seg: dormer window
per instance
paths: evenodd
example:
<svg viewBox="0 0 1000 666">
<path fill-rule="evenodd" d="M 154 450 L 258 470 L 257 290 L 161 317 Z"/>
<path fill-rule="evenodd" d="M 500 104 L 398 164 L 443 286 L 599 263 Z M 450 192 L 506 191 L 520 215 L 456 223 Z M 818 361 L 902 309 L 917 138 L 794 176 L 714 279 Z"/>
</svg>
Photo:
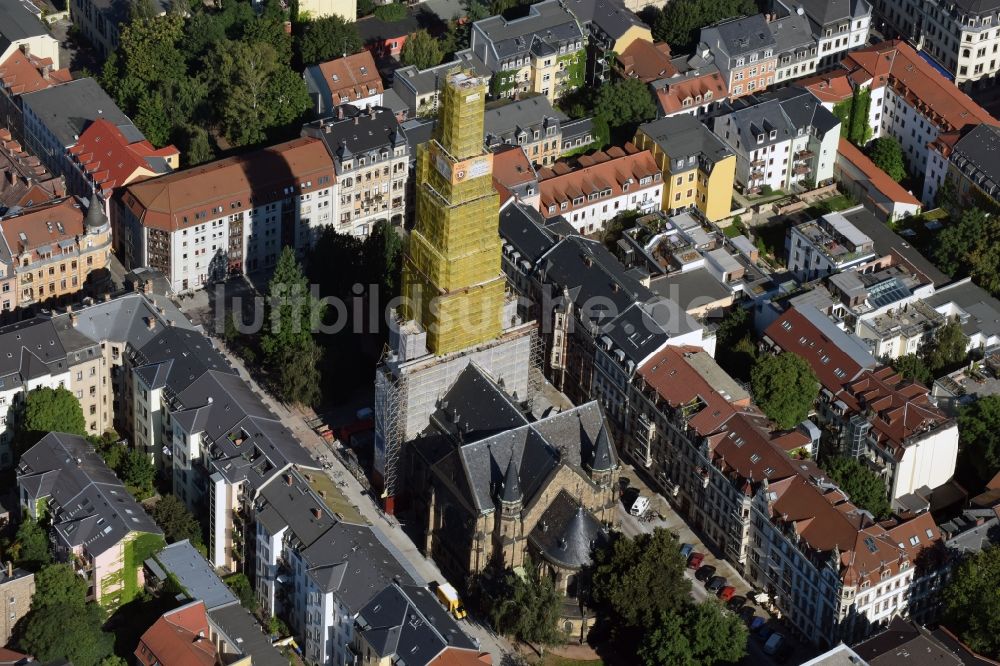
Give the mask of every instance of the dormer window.
<svg viewBox="0 0 1000 666">
<path fill-rule="evenodd" d="M 769 138 L 772 140 L 776 139 L 777 133 L 777 131 L 775 130 L 771 130 L 770 133 Z"/>
<path fill-rule="evenodd" d="M 760 144 L 764 142 L 765 137 L 763 134 L 759 134 L 757 137 L 757 143 Z"/>
</svg>

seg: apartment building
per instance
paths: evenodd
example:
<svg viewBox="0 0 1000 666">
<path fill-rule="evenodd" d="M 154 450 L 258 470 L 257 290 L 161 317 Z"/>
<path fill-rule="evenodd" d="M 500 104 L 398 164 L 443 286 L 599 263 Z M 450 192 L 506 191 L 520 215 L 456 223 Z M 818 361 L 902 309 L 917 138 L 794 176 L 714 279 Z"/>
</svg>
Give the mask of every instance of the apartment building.
<svg viewBox="0 0 1000 666">
<path fill-rule="evenodd" d="M 547 97 L 536 96 L 487 109 L 484 115 L 485 144 L 491 151 L 502 145 L 511 145 L 520 146 L 530 161 L 536 166 L 547 166 L 555 162 L 562 153 L 562 124 L 568 120 L 567 116 L 553 108 Z"/>
<path fill-rule="evenodd" d="M 23 49 L 15 49 L 4 60 L 0 61 L 0 126 L 10 131 L 16 140 L 21 140 L 23 136 L 23 116 L 19 96 L 71 81 L 72 77 L 68 68 L 59 69 L 54 66 L 51 58 L 43 58 L 32 54 L 29 46 L 27 54 Z"/>
<path fill-rule="evenodd" d="M 904 0 L 898 3 L 885 0 L 873 0 L 873 6 L 883 34 L 897 37 L 914 45 L 948 73 L 956 85 L 966 89 L 987 87 L 993 83 L 1000 66 L 997 50 L 1000 46 L 1000 3 L 963 0 L 952 2 L 941 0 Z"/>
<path fill-rule="evenodd" d="M 678 70 L 672 59 L 670 47 L 666 42 L 656 42 L 638 39 L 634 41 L 623 51 L 616 54 L 616 70 L 622 78 L 639 80 L 646 84 L 650 84 L 656 81 L 670 78 L 678 74 Z"/>
<path fill-rule="evenodd" d="M 430 590 L 423 587 L 398 584 L 394 582 L 379 593 L 360 611 L 355 619 L 354 641 L 350 650 L 357 658 L 357 666 L 389 666 L 395 663 L 432 666 L 487 666 L 493 662 L 488 653 L 480 652 L 476 643 L 467 636 Z M 385 634 L 396 636 L 394 640 L 384 641 Z"/>
<path fill-rule="evenodd" d="M 506 146 L 493 153 L 493 185 L 500 198 L 501 208 L 511 197 L 537 211 L 539 206 L 539 198 L 538 175 L 521 148 L 514 146 Z"/>
<path fill-rule="evenodd" d="M 641 125 L 638 129 L 634 140 L 636 147 L 651 151 L 662 176 L 663 194 L 662 209 L 672 214 L 695 207 L 712 222 L 728 217 L 731 207 L 731 200 L 737 161 L 735 153 L 693 115 L 684 114 L 664 118 Z"/>
<path fill-rule="evenodd" d="M 767 16 L 768 26 L 774 40 L 777 57 L 775 82 L 782 83 L 803 76 L 814 73 L 821 60 L 816 39 L 813 35 L 810 20 L 804 12 L 792 11 L 782 16 Z"/>
<path fill-rule="evenodd" d="M 545 218 L 561 216 L 580 233 L 588 234 L 601 231 L 617 215 L 628 210 L 646 213 L 661 209 L 663 201 L 663 185 L 661 173 L 649 151 L 638 149 L 631 142 L 623 148 L 615 147 L 577 158 L 575 168 L 562 161 L 538 171 L 540 199 L 539 210 Z"/>
<path fill-rule="evenodd" d="M 540 93 L 553 102 L 562 96 L 584 85 L 587 65 L 586 38 L 577 20 L 564 3 L 557 0 L 546 0 L 530 6 L 526 16 L 511 20 L 496 15 L 473 23 L 470 48 L 475 56 L 483 62 L 492 75 L 489 88 L 491 97 L 512 97 L 529 93 Z"/>
<path fill-rule="evenodd" d="M 226 664 L 230 666 L 287 666 L 288 660 L 271 642 L 271 637 L 248 610 L 244 609 L 235 595 L 210 564 L 187 539 L 170 544 L 145 560 L 146 580 L 150 587 L 163 593 L 168 592 L 183 605 L 161 615 L 140 638 L 134 653 L 140 666 L 211 666 L 215 664 Z"/>
<path fill-rule="evenodd" d="M 976 207 L 992 211 L 1000 210 L 1000 172 L 992 157 L 1000 147 L 1000 128 L 992 125 L 981 124 L 971 128 L 955 143 L 949 156 L 948 172 L 946 178 L 951 184 L 955 200 L 951 203 L 961 208 Z"/>
<path fill-rule="evenodd" d="M 338 518 L 304 476 L 289 469 L 278 479 L 264 488 L 255 506 L 256 532 L 250 535 L 254 541 L 256 590 L 260 602 L 268 614 L 284 618 L 298 639 L 305 657 L 309 662 L 329 666 L 344 666 L 355 663 L 353 649 L 357 616 L 378 593 L 394 581 L 411 586 L 415 581 L 371 527 L 345 522 Z"/>
<path fill-rule="evenodd" d="M 0 220 L 0 235 L 4 239 L 0 251 L 0 264 L 7 280 L 0 281 L 2 309 L 6 310 L 41 303 L 64 301 L 85 290 L 97 293 L 103 286 L 97 280 L 106 280 L 105 272 L 111 257 L 111 227 L 99 205 L 88 205 L 76 198 L 69 197 L 13 213 Z"/>
<path fill-rule="evenodd" d="M 311 246 L 320 229 L 336 221 L 338 189 L 334 162 L 322 141 L 306 137 L 128 185 L 112 204 L 112 222 L 116 254 L 126 267 L 148 266 L 161 272 L 175 292 L 186 292 L 234 274 L 243 274 L 272 269 L 285 245 L 301 253 Z"/>
<path fill-rule="evenodd" d="M 730 111 L 714 118 L 712 126 L 714 132 L 737 154 L 735 182 L 746 193 L 755 194 L 767 187 L 773 190 L 789 190 L 830 181 L 833 177 L 840 134 L 840 121 L 805 90 L 798 88 L 786 88 L 735 102 Z"/>
<path fill-rule="evenodd" d="M 130 20 L 130 5 L 109 0 L 73 0 L 66 5 L 74 25 L 102 59 L 107 58 L 118 48 L 121 30 Z M 164 15 L 170 8 L 170 3 L 166 0 L 153 0 L 152 9 L 156 15 Z"/>
<path fill-rule="evenodd" d="M 786 248 L 788 255 L 788 270 L 804 281 L 840 272 L 866 264 L 877 257 L 873 240 L 854 225 L 841 212 L 834 212 L 790 228 L 786 240 Z"/>
<path fill-rule="evenodd" d="M 640 43 L 651 44 L 653 40 L 650 29 L 643 21 L 620 0 L 565 0 L 564 5 L 575 17 L 587 37 L 587 63 L 586 80 L 588 85 L 597 86 L 610 79 L 614 63 L 614 55 L 626 53 L 633 44 Z"/>
<path fill-rule="evenodd" d="M 702 119 L 722 107 L 728 96 L 728 92 L 725 79 L 714 64 L 710 64 L 687 69 L 668 78 L 662 78 L 651 83 L 652 89 L 657 101 L 659 117 L 671 117 L 679 115 L 692 115 Z"/>
<path fill-rule="evenodd" d="M 70 192 L 82 198 L 97 202 L 110 220 L 111 212 L 111 198 L 115 191 L 134 182 L 166 174 L 178 169 L 180 153 L 172 144 L 157 150 L 133 124 L 116 125 L 99 117 L 83 131 L 76 142 L 68 151 L 69 166 L 64 172 Z"/>
<path fill-rule="evenodd" d="M 963 132 L 978 124 L 996 125 L 998 121 L 943 76 L 909 45 L 897 39 L 857 49 L 844 58 L 839 69 L 801 83 L 828 108 L 852 98 L 855 89 L 865 88 L 870 90 L 869 125 L 873 130 L 873 139 L 886 134 L 900 141 L 909 172 L 923 175 L 923 190 L 916 194 L 925 206 L 935 205 L 938 190 L 948 171 L 950 150 Z"/>
<path fill-rule="evenodd" d="M 346 56 L 307 67 L 304 77 L 317 117 L 327 116 L 342 104 L 351 104 L 361 109 L 371 106 L 382 106 L 383 83 L 371 52 L 363 49 L 360 53 Z"/>
<path fill-rule="evenodd" d="M 876 165 L 859 149 L 846 138 L 841 137 L 835 167 L 835 178 L 841 187 L 881 221 L 892 224 L 907 217 L 920 214 L 923 207 L 919 199 L 890 177 Z"/>
<path fill-rule="evenodd" d="M 818 50 L 818 61 L 815 65 L 815 71 L 822 71 L 836 64 L 847 50 L 858 48 L 867 44 L 871 24 L 872 6 L 868 0 L 836 0 L 832 1 L 812 0 L 775 0 L 776 17 L 783 15 L 800 15 L 808 19 L 808 25 L 811 30 L 814 43 Z M 815 56 L 810 48 L 810 57 Z M 779 69 L 782 64 L 779 60 Z"/>
<path fill-rule="evenodd" d="M 163 532 L 108 467 L 84 437 L 62 433 L 49 433 L 21 456 L 17 469 L 17 484 L 22 511 L 36 520 L 48 517 L 57 556 L 61 561 L 70 561 L 72 568 L 88 582 L 87 596 L 109 611 L 131 601 L 143 587 L 142 560 L 163 546 Z"/>
<path fill-rule="evenodd" d="M 701 30 L 698 52 L 710 53 L 724 79 L 731 98 L 735 99 L 770 87 L 775 81 L 777 65 L 776 43 L 763 14 L 727 20 L 705 28 Z"/>
<path fill-rule="evenodd" d="M 758 589 L 767 595 L 767 603 L 779 610 L 793 632 L 806 642 L 827 646 L 866 635 L 878 623 L 896 615 L 932 612 L 929 593 L 940 583 L 940 571 L 917 568 L 918 557 L 941 540 L 930 514 L 878 524 L 867 513 L 855 507 L 812 461 L 789 456 L 810 440 L 803 432 L 772 433 L 742 388 L 728 377 L 710 358 L 694 349 L 666 348 L 642 364 L 630 388 L 632 415 L 627 452 L 637 463 L 647 465 L 655 481 L 674 506 L 722 550 L 726 558 Z"/>
<path fill-rule="evenodd" d="M 5 570 L 0 571 L 0 602 L 4 611 L 0 617 L 0 639 L 6 644 L 10 643 L 16 624 L 30 611 L 31 599 L 35 591 L 35 578 L 34 574 L 19 568 L 15 569 L 8 560 Z"/>
<path fill-rule="evenodd" d="M 11 211 L 29 207 L 65 197 L 66 193 L 65 179 L 51 174 L 35 157 L 24 151 L 20 142 L 14 138 L 9 130 L 0 128 L 0 217 Z"/>
<path fill-rule="evenodd" d="M 0 57 L 0 63 L 5 62 L 14 52 L 19 50 L 26 54 L 30 54 L 42 60 L 49 59 L 56 70 L 60 68 L 60 58 L 59 43 L 42 21 L 41 12 L 34 5 L 17 2 L 5 2 L 0 9 Z"/>
<path fill-rule="evenodd" d="M 439 96 L 442 85 L 448 73 L 453 70 L 472 71 L 473 75 L 479 77 L 488 77 L 493 74 L 480 59 L 474 55 L 471 48 L 455 52 L 452 61 L 422 70 L 412 65 L 399 68 L 393 73 L 392 88 L 408 108 L 412 117 L 436 116 L 439 106 Z"/>
<path fill-rule="evenodd" d="M 303 126 L 302 135 L 320 140 L 326 148 L 335 168 L 337 183 L 332 199 L 334 207 L 328 222 L 337 232 L 366 237 L 378 222 L 387 222 L 401 227 L 406 211 L 406 187 L 410 165 L 411 149 L 405 133 L 392 112 L 384 107 L 375 107 L 362 111 L 349 107 L 340 106 L 334 117 Z M 318 203 L 317 208 L 322 209 L 326 204 Z"/>
<path fill-rule="evenodd" d="M 969 349 L 983 351 L 1000 345 L 1000 301 L 966 277 L 938 289 L 925 299 L 926 303 L 948 319 L 958 319 L 964 333 L 969 340 Z"/>
<path fill-rule="evenodd" d="M 813 307 L 791 307 L 764 331 L 764 344 L 800 356 L 812 367 L 822 386 L 817 415 L 838 434 L 839 445 L 845 454 L 858 458 L 882 476 L 895 507 L 902 496 L 924 489 L 932 491 L 948 482 L 954 473 L 958 447 L 958 426 L 930 401 L 928 388 L 903 379 L 891 368 L 857 363 L 865 356 L 844 351 L 856 343 L 864 345 L 851 335 L 851 343 L 839 347 L 829 329 L 840 330 Z M 841 332 L 833 335 L 842 338 L 847 335 Z"/>
</svg>

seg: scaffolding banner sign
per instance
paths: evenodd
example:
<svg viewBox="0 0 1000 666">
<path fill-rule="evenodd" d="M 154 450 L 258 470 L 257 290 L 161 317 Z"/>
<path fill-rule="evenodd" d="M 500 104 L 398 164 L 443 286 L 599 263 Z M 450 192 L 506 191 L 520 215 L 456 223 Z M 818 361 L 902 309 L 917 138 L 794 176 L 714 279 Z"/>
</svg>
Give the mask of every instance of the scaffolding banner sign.
<svg viewBox="0 0 1000 666">
<path fill-rule="evenodd" d="M 486 154 L 458 161 L 454 161 L 441 149 L 436 146 L 431 146 L 434 153 L 434 163 L 441 176 L 451 184 L 455 185 L 467 180 L 488 175 L 492 172 L 493 160 L 493 154 Z"/>
</svg>

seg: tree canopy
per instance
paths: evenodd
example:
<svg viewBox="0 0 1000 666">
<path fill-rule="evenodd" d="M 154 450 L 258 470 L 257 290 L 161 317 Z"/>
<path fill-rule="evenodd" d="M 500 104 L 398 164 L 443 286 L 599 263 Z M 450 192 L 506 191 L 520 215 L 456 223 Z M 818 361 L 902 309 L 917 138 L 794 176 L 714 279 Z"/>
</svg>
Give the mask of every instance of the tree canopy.
<svg viewBox="0 0 1000 666">
<path fill-rule="evenodd" d="M 639 627 L 645 618 L 675 608 L 687 599 L 690 592 L 690 583 L 683 575 L 686 563 L 680 554 L 677 539 L 667 530 L 658 527 L 651 533 L 646 533 L 630 539 L 619 535 L 605 548 L 597 550 L 592 579 L 592 596 L 594 601 L 628 626 Z"/>
<path fill-rule="evenodd" d="M 992 546 L 969 557 L 959 565 L 942 594 L 944 618 L 949 628 L 957 632 L 962 641 L 974 650 L 991 658 L 1000 659 L 1000 596 L 997 592 L 1000 587 L 1000 547 Z"/>
<path fill-rule="evenodd" d="M 752 325 L 749 311 L 745 308 L 737 306 L 728 311 L 717 329 L 716 360 L 723 369 L 732 376 L 743 381 L 749 381 L 751 369 L 756 361 L 757 353 L 754 339 L 751 333 Z"/>
<path fill-rule="evenodd" d="M 155 478 L 155 469 L 146 453 L 135 450 L 130 450 L 124 456 L 117 471 L 120 478 L 139 501 L 143 500 L 151 496 L 154 491 L 153 485 Z"/>
<path fill-rule="evenodd" d="M 874 163 L 895 181 L 900 182 L 906 178 L 907 174 L 901 145 L 895 137 L 884 135 L 874 140 L 868 150 L 868 155 Z"/>
<path fill-rule="evenodd" d="M 962 330 L 961 325 L 957 318 L 953 318 L 936 330 L 924 353 L 925 362 L 931 372 L 936 373 L 941 370 L 962 363 L 967 355 L 969 340 Z"/>
<path fill-rule="evenodd" d="M 995 295 L 1000 294 L 1000 219 L 995 215 L 991 215 L 978 208 L 972 208 L 964 211 L 957 222 L 947 225 L 936 237 L 935 257 L 939 268 L 953 277 L 968 275 L 980 286 Z"/>
<path fill-rule="evenodd" d="M 764 355 L 757 360 L 751 371 L 751 387 L 754 400 L 770 419 L 780 427 L 786 429 L 793 428 L 806 419 L 818 395 L 820 386 L 814 373 L 806 361 L 793 353 L 783 352 L 776 355 Z"/>
<path fill-rule="evenodd" d="M 963 408 L 958 416 L 959 436 L 959 469 L 963 476 L 983 484 L 989 481 L 1000 469 L 1000 395 L 987 395 Z"/>
<path fill-rule="evenodd" d="M 746 15 L 758 14 L 759 9 L 753 0 L 670 0 L 662 11 L 655 14 L 651 26 L 654 40 L 669 43 L 674 53 L 689 53 L 697 44 L 701 28 L 725 19 Z"/>
<path fill-rule="evenodd" d="M 86 605 L 87 584 L 86 580 L 75 573 L 69 564 L 59 563 L 46 566 L 35 575 L 35 592 L 32 598 L 31 609 L 38 610 L 58 606 L 65 606 L 73 608 L 79 608 Z"/>
<path fill-rule="evenodd" d="M 255 593 L 247 576 L 242 573 L 236 573 L 225 578 L 224 581 L 237 597 L 243 607 L 252 612 L 256 612 L 259 605 Z"/>
<path fill-rule="evenodd" d="M 283 401 L 306 405 L 316 405 L 322 397 L 319 364 L 322 355 L 313 335 L 322 320 L 323 308 L 319 301 L 310 294 L 306 278 L 292 248 L 286 246 L 281 254 L 268 288 L 268 316 L 261 339 L 261 348 L 279 396 Z"/>
<path fill-rule="evenodd" d="M 337 15 L 312 20 L 306 23 L 301 29 L 298 46 L 303 65 L 310 65 L 359 52 L 363 46 L 361 39 L 353 22 L 348 22 Z"/>
<path fill-rule="evenodd" d="M 405 65 L 412 65 L 422 70 L 438 65 L 442 62 L 444 55 L 439 40 L 434 39 L 426 30 L 422 29 L 410 34 L 404 44 L 400 56 L 401 62 Z"/>
<path fill-rule="evenodd" d="M 526 572 L 523 577 L 509 569 L 505 571 L 502 577 L 494 600 L 489 609 L 490 620 L 494 628 L 500 633 L 517 637 L 521 641 L 546 645 L 558 642 L 561 636 L 557 626 L 561 603 L 561 598 L 550 579 L 539 575 L 537 568 L 529 563 L 524 567 Z"/>
<path fill-rule="evenodd" d="M 903 355 L 891 360 L 890 365 L 904 378 L 919 382 L 924 384 L 928 384 L 933 381 L 933 375 L 922 357 L 918 354 Z"/>
<path fill-rule="evenodd" d="M 201 526 L 182 501 L 172 494 L 166 494 L 158 500 L 152 511 L 152 516 L 158 525 L 163 529 L 166 539 L 170 543 L 187 539 L 193 544 L 197 545 L 202 543 L 203 539 Z"/>
<path fill-rule="evenodd" d="M 696 604 L 688 602 L 675 609 L 660 612 L 650 620 L 638 648 L 638 656 L 645 666 L 708 666 L 739 661 L 745 656 L 748 632 L 746 627 L 737 615 L 723 611 L 717 603 L 707 602 Z"/>
<path fill-rule="evenodd" d="M 62 432 L 79 435 L 86 435 L 86 422 L 79 402 L 69 390 L 61 387 L 55 388 L 40 387 L 27 393 L 23 407 L 23 418 L 16 432 L 15 439 L 15 448 L 19 455 L 34 445 L 49 432 Z"/>
<path fill-rule="evenodd" d="M 15 536 L 14 546 L 15 558 L 19 566 L 34 571 L 51 562 L 52 558 L 49 539 L 45 529 L 31 517 L 26 515 L 19 526 Z"/>
<path fill-rule="evenodd" d="M 875 518 L 879 520 L 886 518 L 892 513 L 885 484 L 883 480 L 872 470 L 853 457 L 837 456 L 824 461 L 823 468 L 827 474 L 849 497 L 855 505 L 872 513 Z"/>
<path fill-rule="evenodd" d="M 632 124 L 644 122 L 656 116 L 657 108 L 649 88 L 641 81 L 637 79 L 626 79 L 603 85 L 598 89 L 593 111 L 595 115 L 616 126 L 623 124 Z"/>
</svg>

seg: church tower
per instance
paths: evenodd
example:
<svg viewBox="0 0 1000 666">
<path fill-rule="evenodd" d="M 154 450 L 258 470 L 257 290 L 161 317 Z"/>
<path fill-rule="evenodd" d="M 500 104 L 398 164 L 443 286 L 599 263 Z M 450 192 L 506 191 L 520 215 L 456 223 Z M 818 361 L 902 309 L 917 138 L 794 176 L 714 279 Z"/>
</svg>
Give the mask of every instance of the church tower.
<svg viewBox="0 0 1000 666">
<path fill-rule="evenodd" d="M 499 199 L 492 185 L 493 159 L 483 148 L 483 126 L 487 80 L 464 73 L 453 73 L 448 76 L 440 95 L 440 114 L 434 139 L 417 148 L 416 221 L 403 269 L 404 319 L 416 321 L 427 332 L 427 351 L 439 356 L 466 349 L 499 337 L 503 329 L 502 315 L 505 295 L 505 280 L 501 267 L 502 244 L 498 233 Z"/>
</svg>

